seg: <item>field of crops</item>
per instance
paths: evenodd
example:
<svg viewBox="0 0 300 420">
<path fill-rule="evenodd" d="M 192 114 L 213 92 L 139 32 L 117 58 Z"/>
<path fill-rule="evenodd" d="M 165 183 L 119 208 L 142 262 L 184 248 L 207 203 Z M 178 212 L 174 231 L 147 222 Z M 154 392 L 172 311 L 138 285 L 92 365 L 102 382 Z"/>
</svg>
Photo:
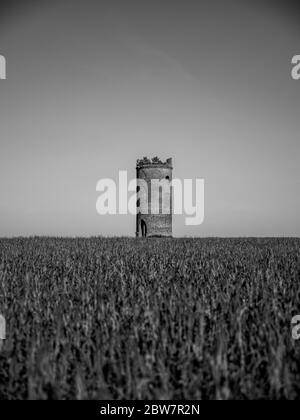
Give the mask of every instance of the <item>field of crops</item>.
<svg viewBox="0 0 300 420">
<path fill-rule="evenodd" d="M 294 399 L 300 397 L 300 341 L 293 341 L 291 333 L 291 318 L 300 312 L 300 239 L 156 239 L 140 240 L 125 238 L 60 239 L 32 238 L 28 239 L 0 239 L 0 312 L 5 316 L 7 324 L 7 337 L 0 353 L 0 399 L 226 399 L 283 398 Z"/>
</svg>

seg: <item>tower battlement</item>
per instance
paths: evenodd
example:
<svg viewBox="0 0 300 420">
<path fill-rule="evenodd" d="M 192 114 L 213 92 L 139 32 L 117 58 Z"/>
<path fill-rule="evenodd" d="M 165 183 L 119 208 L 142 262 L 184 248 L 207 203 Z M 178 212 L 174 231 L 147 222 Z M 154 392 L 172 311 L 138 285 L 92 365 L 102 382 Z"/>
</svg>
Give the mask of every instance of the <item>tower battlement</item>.
<svg viewBox="0 0 300 420">
<path fill-rule="evenodd" d="M 136 169 L 146 168 L 150 167 L 161 168 L 166 168 L 173 169 L 172 164 L 172 158 L 167 159 L 165 162 L 161 161 L 157 156 L 150 159 L 144 156 L 142 159 L 138 159 L 136 165 Z"/>
</svg>

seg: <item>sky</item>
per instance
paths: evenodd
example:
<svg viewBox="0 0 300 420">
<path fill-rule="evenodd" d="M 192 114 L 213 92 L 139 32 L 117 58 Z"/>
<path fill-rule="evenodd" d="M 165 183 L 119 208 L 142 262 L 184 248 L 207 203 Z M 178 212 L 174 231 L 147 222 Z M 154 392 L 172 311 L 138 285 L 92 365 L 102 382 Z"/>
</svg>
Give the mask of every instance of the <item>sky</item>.
<svg viewBox="0 0 300 420">
<path fill-rule="evenodd" d="M 11 1 L 2 0 L 0 7 L 0 52 L 7 60 L 7 80 L 0 80 L 0 236 L 18 236 L 49 235 L 54 236 L 135 235 L 135 219 L 133 215 L 100 216 L 96 211 L 96 182 L 102 178 L 118 179 L 119 170 L 127 170 L 130 179 L 135 177 L 136 159 L 143 157 L 173 158 L 174 178 L 203 178 L 205 182 L 205 221 L 199 226 L 185 226 L 184 216 L 174 216 L 173 225 L 174 236 L 300 236 L 300 171 L 299 167 L 300 147 L 300 82 L 291 78 L 291 58 L 300 53 L 300 7 L 295 1 L 241 0 L 163 0 L 108 0 L 45 0 Z"/>
</svg>

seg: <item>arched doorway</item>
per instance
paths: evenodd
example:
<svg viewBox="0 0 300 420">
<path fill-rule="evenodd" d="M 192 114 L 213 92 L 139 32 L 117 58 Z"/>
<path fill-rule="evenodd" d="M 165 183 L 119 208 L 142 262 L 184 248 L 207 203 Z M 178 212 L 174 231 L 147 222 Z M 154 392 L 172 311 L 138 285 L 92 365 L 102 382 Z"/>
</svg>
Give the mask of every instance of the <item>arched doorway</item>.
<svg viewBox="0 0 300 420">
<path fill-rule="evenodd" d="M 141 233 L 143 238 L 146 238 L 147 236 L 147 226 L 144 220 L 141 220 Z"/>
</svg>

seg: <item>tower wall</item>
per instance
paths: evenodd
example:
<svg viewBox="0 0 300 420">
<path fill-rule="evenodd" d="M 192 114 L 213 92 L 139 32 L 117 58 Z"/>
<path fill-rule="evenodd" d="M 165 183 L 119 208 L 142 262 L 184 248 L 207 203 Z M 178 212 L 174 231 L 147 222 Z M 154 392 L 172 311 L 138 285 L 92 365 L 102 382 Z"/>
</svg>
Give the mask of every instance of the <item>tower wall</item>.
<svg viewBox="0 0 300 420">
<path fill-rule="evenodd" d="M 139 237 L 164 236 L 162 237 L 172 236 L 172 190 L 171 186 L 172 176 L 172 160 L 168 159 L 166 162 L 162 162 L 155 158 L 150 161 L 145 158 L 137 162 L 137 180 L 144 180 L 147 184 L 147 189 L 144 189 L 142 182 L 138 188 L 138 199 L 139 205 L 137 209 L 136 230 L 136 236 Z M 159 190 L 157 189 L 151 190 L 151 180 L 156 180 L 164 182 L 165 186 Z M 155 190 L 157 194 L 153 194 Z"/>
</svg>

